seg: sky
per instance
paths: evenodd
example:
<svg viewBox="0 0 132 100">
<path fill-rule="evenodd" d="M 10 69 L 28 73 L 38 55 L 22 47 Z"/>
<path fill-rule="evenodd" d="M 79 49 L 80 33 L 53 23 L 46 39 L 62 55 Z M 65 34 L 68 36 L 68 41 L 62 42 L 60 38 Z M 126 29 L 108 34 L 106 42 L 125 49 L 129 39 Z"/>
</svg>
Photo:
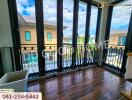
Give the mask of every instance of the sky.
<svg viewBox="0 0 132 100">
<path fill-rule="evenodd" d="M 132 0 L 126 0 L 126 1 L 121 3 L 113 8 L 113 12 L 111 26 L 111 31 L 116 30 L 128 30 L 129 23 L 132 10 Z M 126 5 L 129 4 L 131 5 Z"/>
<path fill-rule="evenodd" d="M 63 25 L 68 27 L 63 31 L 64 36 L 70 36 L 72 35 L 73 23 L 73 1 L 71 0 L 63 0 Z M 57 11 L 56 9 L 57 5 L 57 1 L 55 0 L 43 0 L 44 9 L 43 7 L 44 13 L 44 19 L 54 23 L 56 23 L 57 19 Z M 34 1 L 36 0 L 17 0 L 17 9 L 19 13 L 23 16 L 30 16 L 35 17 L 35 3 Z M 85 33 L 86 14 L 87 5 L 85 3 L 79 2 L 79 11 L 78 15 L 79 13 L 78 26 L 78 35 L 84 35 Z M 91 23 L 90 32 L 91 36 L 95 34 L 96 30 L 97 14 L 97 10 L 98 12 L 97 8 L 93 7 L 92 6 Z"/>
<path fill-rule="evenodd" d="M 111 30 L 127 30 L 129 21 L 132 8 L 132 6 L 116 6 L 118 7 L 114 7 L 113 13 L 111 26 Z M 64 36 L 70 36 L 72 35 L 73 23 L 73 1 L 71 0 L 63 0 L 63 25 L 68 27 L 63 31 Z M 43 0 L 44 9 L 43 7 L 44 13 L 44 19 L 51 22 L 56 23 L 57 19 L 57 4 L 56 0 Z M 30 16 L 35 17 L 35 0 L 17 0 L 17 9 L 19 13 L 23 16 Z M 79 8 L 78 29 L 78 35 L 80 35 L 80 36 L 85 34 L 85 30 L 86 16 L 86 11 L 87 7 L 85 3 L 79 2 Z M 92 6 L 91 12 L 90 29 L 90 36 L 95 36 L 96 31 L 96 27 L 97 19 L 98 9 L 96 7 Z M 127 0 L 130 1 L 126 3 L 132 3 L 132 0 Z M 125 12 L 124 10 L 125 8 Z"/>
</svg>

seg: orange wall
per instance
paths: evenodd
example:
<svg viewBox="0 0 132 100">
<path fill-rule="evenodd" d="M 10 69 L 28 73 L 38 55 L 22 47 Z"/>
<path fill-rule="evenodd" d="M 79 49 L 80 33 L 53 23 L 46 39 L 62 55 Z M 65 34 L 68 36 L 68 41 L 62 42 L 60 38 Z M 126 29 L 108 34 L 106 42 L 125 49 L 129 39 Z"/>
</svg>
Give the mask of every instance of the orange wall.
<svg viewBox="0 0 132 100">
<path fill-rule="evenodd" d="M 46 28 L 45 29 L 45 44 L 57 44 L 57 32 L 56 28 L 52 28 L 48 27 Z M 48 41 L 47 38 L 47 33 L 50 32 L 52 33 L 52 41 Z"/>
</svg>

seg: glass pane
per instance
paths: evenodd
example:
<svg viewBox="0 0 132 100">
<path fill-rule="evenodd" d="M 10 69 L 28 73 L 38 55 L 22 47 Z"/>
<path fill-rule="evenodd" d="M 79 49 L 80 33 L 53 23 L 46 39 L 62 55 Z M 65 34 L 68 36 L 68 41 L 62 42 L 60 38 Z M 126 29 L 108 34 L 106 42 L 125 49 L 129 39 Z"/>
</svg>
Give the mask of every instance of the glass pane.
<svg viewBox="0 0 132 100">
<path fill-rule="evenodd" d="M 125 1 L 119 4 L 121 5 L 125 5 L 123 6 L 117 6 L 119 5 L 115 6 L 114 5 L 113 12 L 111 25 L 110 34 L 110 39 L 111 37 L 115 38 L 114 41 L 109 40 L 109 44 L 116 45 L 118 45 L 118 44 L 120 40 L 120 39 L 117 38 L 124 36 L 127 36 L 127 33 L 130 19 L 132 8 L 132 6 L 128 5 L 125 4 L 132 4 L 132 1 L 130 0 L 126 0 L 128 1 Z M 122 45 L 121 42 L 119 45 Z"/>
<path fill-rule="evenodd" d="M 18 18 L 20 33 L 21 44 L 22 60 L 23 68 L 24 70 L 28 70 L 30 74 L 31 73 L 37 73 L 39 71 L 38 68 L 38 62 L 37 45 L 36 29 L 36 25 L 35 10 L 35 0 L 16 0 L 18 16 Z"/>
<path fill-rule="evenodd" d="M 70 44 L 72 44 L 72 37 L 73 23 L 73 0 L 63 0 L 63 38 L 64 36 L 63 41 L 64 45 L 65 43 Z"/>
<path fill-rule="evenodd" d="M 73 23 L 73 7 L 74 3 L 73 5 L 73 0 L 63 0 L 63 67 L 66 67 L 64 68 L 71 66 L 72 62 L 72 37 Z"/>
<path fill-rule="evenodd" d="M 44 32 L 45 48 L 45 63 L 46 71 L 48 71 L 52 70 L 57 69 L 57 0 L 43 0 L 43 9 L 44 13 L 43 11 L 44 15 Z"/>
<path fill-rule="evenodd" d="M 84 44 L 85 38 L 85 30 L 86 20 L 86 16 L 87 4 L 83 3 L 84 2 L 79 2 L 79 11 L 78 24 L 78 31 L 77 44 Z"/>
<path fill-rule="evenodd" d="M 132 4 L 132 0 L 126 0 L 122 2 L 117 5 L 116 4 L 113 8 L 112 17 L 111 25 L 109 42 L 108 49 L 107 47 L 108 51 L 106 60 L 106 64 L 107 62 L 108 64 L 118 68 L 121 69 L 123 59 L 124 49 L 126 42 L 126 38 L 128 30 L 129 24 L 132 8 L 132 6 L 129 4 Z M 113 38 L 113 40 L 110 39 Z"/>
<path fill-rule="evenodd" d="M 90 26 L 90 31 L 89 35 L 90 35 L 89 39 L 89 43 L 94 44 L 95 42 L 96 31 L 97 23 L 98 12 L 98 8 L 94 6 L 92 6 L 91 9 L 91 13 Z"/>
</svg>

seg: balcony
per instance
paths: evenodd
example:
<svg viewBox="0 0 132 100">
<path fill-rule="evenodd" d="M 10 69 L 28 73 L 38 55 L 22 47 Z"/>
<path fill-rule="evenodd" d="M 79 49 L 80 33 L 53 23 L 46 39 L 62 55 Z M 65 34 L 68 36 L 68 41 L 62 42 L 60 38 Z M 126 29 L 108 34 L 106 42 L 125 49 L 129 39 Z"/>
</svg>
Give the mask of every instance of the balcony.
<svg viewBox="0 0 132 100">
<path fill-rule="evenodd" d="M 10 17 L 11 26 L 12 28 L 12 37 L 13 46 L 5 46 L 0 47 L 2 56 L 7 57 L 2 52 L 9 53 L 11 58 L 10 62 L 12 66 L 9 70 L 20 70 L 25 69 L 29 71 L 31 77 L 35 77 L 41 74 L 55 74 L 76 69 L 80 70 L 86 66 L 91 65 L 99 65 L 109 69 L 116 72 L 120 74 L 120 73 L 124 75 L 126 62 L 127 59 L 126 54 L 129 50 L 130 46 L 125 45 L 132 40 L 127 37 L 131 36 L 130 31 L 131 28 L 129 24 L 131 15 L 131 11 L 130 7 L 125 7 L 129 14 L 128 14 L 126 22 L 122 25 L 120 23 L 122 19 L 126 18 L 125 16 L 118 19 L 119 14 L 116 12 L 119 11 L 118 5 L 108 9 L 107 20 L 105 20 L 104 24 L 107 22 L 106 29 L 101 28 L 101 15 L 105 17 L 106 15 L 102 15 L 104 9 L 95 4 L 90 2 L 80 1 L 75 2 L 73 1 L 65 1 L 67 0 L 62 1 L 56 0 L 51 3 L 46 2 L 46 0 L 42 0 L 41 2 L 37 2 L 33 1 L 31 6 L 33 12 L 29 11 L 25 11 L 25 13 L 19 9 L 22 2 L 14 0 L 14 3 L 9 2 L 8 6 L 13 5 L 17 7 L 9 11 L 9 15 L 11 15 L 14 17 Z M 98 48 L 102 40 L 105 41 L 109 40 L 109 43 L 107 44 L 107 48 Z M 46 8 L 47 6 L 52 8 L 54 13 L 50 15 Z M 119 2 L 122 4 L 131 3 L 128 1 L 126 2 Z M 70 8 L 67 7 L 68 2 L 70 4 Z M 126 12 L 122 12 L 120 15 L 124 14 Z M 67 17 L 66 15 L 70 15 L 72 17 Z M 120 10 L 124 11 L 124 7 Z M 42 5 L 42 2 L 45 3 L 45 5 Z M 55 20 L 51 21 L 52 17 Z M 24 6 L 28 8 L 27 4 Z M 39 12 L 42 12 L 41 16 Z M 15 18 L 18 21 L 14 21 Z M 124 25 L 124 28 L 120 28 Z M 11 6 L 10 10 L 13 7 Z M 60 54 L 57 53 L 60 51 Z M 111 29 L 110 27 L 111 24 Z M 1 58 L 4 59 L 6 58 Z"/>
<path fill-rule="evenodd" d="M 130 81 L 125 79 L 124 78 L 126 71 L 127 62 L 128 58 L 127 53 L 132 52 L 132 46 L 131 48 L 132 38 L 132 7 L 126 4 L 132 3 L 131 0 L 123 1 L 125 0 L 114 0 L 103 2 L 95 0 L 92 1 L 88 0 L 1 0 L 0 3 L 1 8 L 0 21 L 0 77 L 2 77 L 5 73 L 24 70 L 28 70 L 28 81 L 27 92 L 38 92 L 42 91 L 43 97 L 47 100 L 65 100 L 69 99 L 71 100 L 96 99 L 121 99 L 120 90 L 127 90 L 129 91 L 132 86 Z M 125 5 L 124 8 L 118 5 Z"/>
</svg>

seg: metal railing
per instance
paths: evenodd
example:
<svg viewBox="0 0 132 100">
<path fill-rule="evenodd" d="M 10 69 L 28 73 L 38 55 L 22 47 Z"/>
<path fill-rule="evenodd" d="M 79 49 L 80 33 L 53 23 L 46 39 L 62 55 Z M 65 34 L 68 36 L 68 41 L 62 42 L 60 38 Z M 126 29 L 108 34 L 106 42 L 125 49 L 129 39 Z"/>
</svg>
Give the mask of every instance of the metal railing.
<svg viewBox="0 0 132 100">
<path fill-rule="evenodd" d="M 105 64 L 109 66 L 106 67 L 110 67 L 120 70 L 122 66 L 123 57 L 124 51 L 124 46 L 123 46 L 109 45 L 107 49 L 107 53 L 105 59 Z"/>
<path fill-rule="evenodd" d="M 38 59 L 37 55 L 38 57 L 37 50 L 37 45 L 21 45 L 21 54 L 23 69 L 28 69 L 29 71 L 29 73 L 37 73 L 39 71 L 38 68 Z M 87 60 L 86 62 L 84 58 L 84 51 L 85 49 L 84 45 L 79 45 L 81 44 L 77 45 L 76 56 L 76 66 L 80 66 L 81 64 L 83 67 L 84 62 L 84 60 L 86 64 L 92 64 L 90 63 L 95 64 L 97 61 L 97 54 L 96 50 L 97 51 L 95 46 L 88 46 L 87 49 Z M 57 70 L 57 45 L 55 44 L 46 44 L 44 48 L 45 54 L 45 71 L 49 72 L 50 71 Z M 71 69 L 72 67 L 72 54 L 74 51 L 74 49 L 71 44 L 63 44 L 62 51 L 63 51 L 62 56 L 63 69 Z"/>
<path fill-rule="evenodd" d="M 98 52 L 98 51 L 95 45 L 93 44 L 89 45 L 88 44 L 87 57 L 87 61 L 86 61 L 88 64 L 92 64 L 97 63 L 99 57 L 97 56 L 99 55 Z"/>
<path fill-rule="evenodd" d="M 72 65 L 72 57 L 73 49 L 71 44 L 64 44 L 63 47 L 63 56 L 62 54 L 63 59 L 62 62 L 63 60 L 63 65 L 64 69 L 70 69 L 70 68 Z"/>
<path fill-rule="evenodd" d="M 38 59 L 37 44 L 21 44 L 21 48 L 19 50 L 20 60 L 21 68 L 24 70 L 28 70 L 29 74 L 39 74 Z M 75 65 L 77 69 L 79 65 L 80 69 L 82 67 L 84 67 L 84 63 L 85 61 L 85 65 L 92 64 L 96 64 L 96 55 L 97 51 L 95 46 L 90 46 L 87 48 L 87 52 L 86 55 L 87 59 L 88 60 L 84 59 L 84 55 L 85 47 L 84 45 L 77 45 L 76 50 L 77 48 L 76 53 L 76 63 Z M 44 48 L 45 54 L 43 55 L 45 58 L 45 73 L 52 73 L 52 74 L 57 72 L 57 45 L 55 44 L 47 44 L 43 46 L 45 47 Z M 71 44 L 63 44 L 62 51 L 63 51 L 62 54 L 62 62 L 63 66 L 62 71 L 72 70 L 73 66 L 72 65 L 72 53 L 73 53 L 75 48 L 73 48 Z M 16 48 L 10 47 L 8 48 L 10 49 L 14 49 Z"/>
<path fill-rule="evenodd" d="M 24 71 L 25 70 L 29 70 L 27 71 L 31 74 L 40 72 L 39 71 L 38 64 L 38 56 L 37 49 L 37 45 L 33 44 L 34 45 L 28 45 L 24 44 L 26 45 L 21 45 L 21 49 L 20 50 L 21 52 L 20 53 L 21 65 Z"/>
<path fill-rule="evenodd" d="M 76 61 L 75 65 L 72 65 L 72 55 L 75 51 L 71 44 L 63 44 L 62 51 L 62 71 L 65 71 L 72 70 L 75 68 L 80 68 L 78 69 L 85 67 L 83 66 L 87 67 L 90 64 L 97 64 L 98 60 L 99 57 L 97 56 L 99 55 L 98 50 L 97 50 L 95 45 L 87 45 L 88 47 L 85 46 L 81 44 L 78 44 L 76 48 Z M 37 45 L 35 44 L 22 44 L 20 49 L 19 51 L 21 68 L 28 71 L 31 75 L 36 75 L 36 74 L 40 75 L 39 74 L 38 58 Z M 111 68 L 113 70 L 117 69 L 118 72 L 119 70 L 119 73 L 122 66 L 124 51 L 124 46 L 122 46 L 108 45 L 107 51 L 105 55 L 104 63 L 107 68 Z M 48 74 L 53 74 L 57 73 L 57 45 L 55 44 L 46 44 L 45 46 L 44 44 L 44 49 L 45 53 L 44 58 L 45 56 L 45 73 Z M 16 68 L 13 67 L 15 66 L 14 59 L 14 55 L 13 50 L 16 48 L 11 47 L 8 47 L 4 48 L 0 48 L 1 55 L 4 51 L 4 53 L 8 53 L 10 54 L 10 58 L 12 62 L 13 70 L 15 71 Z M 84 53 L 85 51 L 86 49 L 86 53 Z"/>
</svg>

